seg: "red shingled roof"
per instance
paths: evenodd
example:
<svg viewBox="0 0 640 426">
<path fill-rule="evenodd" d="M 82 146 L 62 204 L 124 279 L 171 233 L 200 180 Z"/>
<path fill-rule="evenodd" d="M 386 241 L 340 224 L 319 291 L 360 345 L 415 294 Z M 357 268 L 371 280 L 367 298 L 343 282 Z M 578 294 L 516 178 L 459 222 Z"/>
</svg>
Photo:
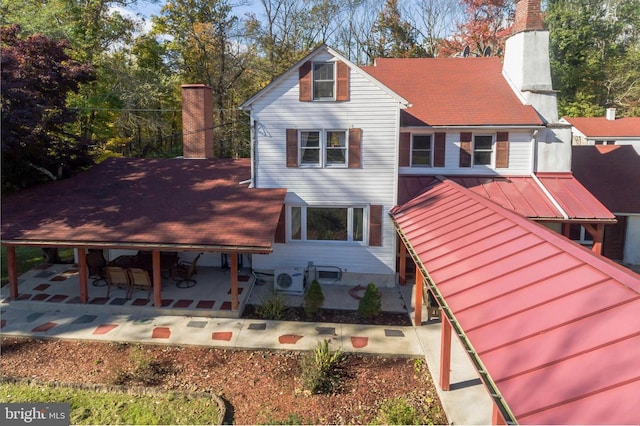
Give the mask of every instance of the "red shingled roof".
<svg viewBox="0 0 640 426">
<path fill-rule="evenodd" d="M 586 136 L 590 138 L 600 137 L 604 138 L 609 137 L 615 138 L 624 137 L 640 137 L 640 117 L 628 117 L 618 118 L 614 120 L 609 120 L 605 117 L 564 117 L 564 119 Z"/>
<path fill-rule="evenodd" d="M 455 329 L 468 339 L 470 354 L 475 356 L 520 424 L 640 424 L 639 396 L 640 388 L 640 276 L 572 242 L 561 235 L 497 205 L 450 180 L 436 182 L 418 197 L 391 211 L 398 230 L 408 241 L 415 261 L 424 268 L 444 302 L 445 313 L 451 318 Z"/>
<path fill-rule="evenodd" d="M 614 221 L 614 215 L 591 194 L 569 173 L 539 174 L 539 179 L 542 185 L 538 184 L 533 177 L 521 176 L 500 177 L 482 176 L 446 176 L 451 180 L 496 203 L 525 217 L 538 220 L 564 220 L 565 218 L 545 191 L 558 203 L 567 215 L 567 219 L 576 219 Z M 403 204 L 434 183 L 438 178 L 434 176 L 425 176 L 405 175 L 399 177 L 398 204 Z"/>
<path fill-rule="evenodd" d="M 572 170 L 576 178 L 610 210 L 615 213 L 640 213 L 640 156 L 631 145 L 584 145 L 572 147 Z"/>
<path fill-rule="evenodd" d="M 411 107 L 403 111 L 403 126 L 429 126 L 522 125 L 542 125 L 542 121 L 533 107 L 522 103 L 502 75 L 502 65 L 500 59 L 496 57 L 481 58 L 420 58 L 398 59 L 385 58 L 377 59 L 375 65 L 361 68 L 411 103 Z"/>
<path fill-rule="evenodd" d="M 73 244 L 139 245 L 214 248 L 243 251 L 270 252 L 286 189 L 252 189 L 238 183 L 250 177 L 250 159 L 233 160 L 137 159 L 111 158 L 72 178 L 31 188 L 4 199 L 2 209 L 2 242 Z"/>
</svg>

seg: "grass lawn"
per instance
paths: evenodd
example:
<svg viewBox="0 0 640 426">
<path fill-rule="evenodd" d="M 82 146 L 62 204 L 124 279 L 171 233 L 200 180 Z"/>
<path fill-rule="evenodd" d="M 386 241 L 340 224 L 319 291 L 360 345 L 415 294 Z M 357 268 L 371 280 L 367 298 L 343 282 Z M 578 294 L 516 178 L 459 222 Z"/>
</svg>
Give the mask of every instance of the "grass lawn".
<svg viewBox="0 0 640 426">
<path fill-rule="evenodd" d="M 42 263 L 44 259 L 43 258 L 42 249 L 38 247 L 20 246 L 22 247 L 16 247 L 16 254 L 18 275 L 30 270 Z M 0 252 L 1 273 L 0 280 L 3 284 L 8 281 L 7 261 L 6 252 L 6 247 L 2 245 Z M 60 257 L 66 261 L 73 259 L 73 249 L 59 249 Z"/>
<path fill-rule="evenodd" d="M 42 403 L 62 402 L 70 404 L 70 424 L 115 424 L 148 425 L 156 424 L 181 425 L 222 424 L 222 414 L 215 399 L 205 396 L 195 396 L 173 393 L 160 393 L 156 395 L 135 395 L 116 391 L 104 392 L 60 386 L 6 383 L 0 383 L 0 401 L 7 403 L 17 403 L 21 402 Z"/>
</svg>

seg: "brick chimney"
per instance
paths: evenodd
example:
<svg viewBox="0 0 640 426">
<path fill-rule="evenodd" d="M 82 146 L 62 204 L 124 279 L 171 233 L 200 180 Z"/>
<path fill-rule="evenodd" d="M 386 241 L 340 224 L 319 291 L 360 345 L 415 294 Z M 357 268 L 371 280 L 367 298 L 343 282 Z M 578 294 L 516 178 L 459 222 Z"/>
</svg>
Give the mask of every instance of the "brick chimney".
<svg viewBox="0 0 640 426">
<path fill-rule="evenodd" d="M 201 84 L 181 85 L 182 103 L 183 147 L 183 158 L 214 158 L 213 123 L 213 99 L 211 87 Z"/>
<path fill-rule="evenodd" d="M 512 34 L 526 31 L 544 30 L 542 16 L 540 8 L 540 0 L 517 0 L 516 7 L 514 24 L 512 30 Z"/>
</svg>

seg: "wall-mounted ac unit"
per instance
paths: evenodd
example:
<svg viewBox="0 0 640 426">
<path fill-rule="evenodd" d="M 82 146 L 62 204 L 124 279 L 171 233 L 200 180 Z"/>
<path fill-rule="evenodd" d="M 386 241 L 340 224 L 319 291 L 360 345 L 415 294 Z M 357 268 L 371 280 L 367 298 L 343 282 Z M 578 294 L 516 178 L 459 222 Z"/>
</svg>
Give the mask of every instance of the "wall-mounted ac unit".
<svg viewBox="0 0 640 426">
<path fill-rule="evenodd" d="M 296 295 L 300 295 L 304 294 L 304 270 L 301 268 L 288 268 L 284 269 L 276 269 L 274 275 L 274 288 L 275 292 Z"/>
</svg>

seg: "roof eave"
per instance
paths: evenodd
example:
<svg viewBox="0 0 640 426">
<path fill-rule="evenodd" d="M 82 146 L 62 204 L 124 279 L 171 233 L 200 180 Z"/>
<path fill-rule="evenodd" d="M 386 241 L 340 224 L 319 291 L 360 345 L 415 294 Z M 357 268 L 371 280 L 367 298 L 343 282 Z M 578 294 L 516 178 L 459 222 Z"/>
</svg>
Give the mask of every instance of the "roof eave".
<svg viewBox="0 0 640 426">
<path fill-rule="evenodd" d="M 269 254 L 273 252 L 273 246 L 216 245 L 200 244 L 181 244 L 159 243 L 108 242 L 100 241 L 67 241 L 45 240 L 1 240 L 0 244 L 8 246 L 54 247 L 57 248 L 92 248 L 115 249 L 155 249 L 163 251 L 199 251 L 262 254 Z"/>
</svg>

